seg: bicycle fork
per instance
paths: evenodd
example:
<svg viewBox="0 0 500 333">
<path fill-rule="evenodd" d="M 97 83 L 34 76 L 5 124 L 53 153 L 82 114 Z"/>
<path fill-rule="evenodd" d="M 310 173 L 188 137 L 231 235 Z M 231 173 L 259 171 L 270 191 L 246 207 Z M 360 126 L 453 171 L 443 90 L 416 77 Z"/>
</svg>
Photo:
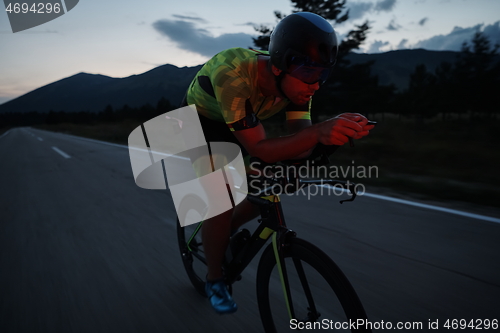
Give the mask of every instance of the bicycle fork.
<svg viewBox="0 0 500 333">
<path fill-rule="evenodd" d="M 273 250 L 275 257 L 281 284 L 289 317 L 290 320 L 297 319 L 295 313 L 287 271 L 285 260 L 284 251 L 289 237 L 294 237 L 297 235 L 293 231 L 287 229 L 283 230 L 279 230 L 273 233 L 272 240 Z M 308 303 L 308 314 L 304 321 L 309 322 L 314 322 L 320 317 L 320 313 L 316 309 L 315 304 L 303 266 L 301 262 L 298 258 L 293 257 L 292 260 Z"/>
</svg>

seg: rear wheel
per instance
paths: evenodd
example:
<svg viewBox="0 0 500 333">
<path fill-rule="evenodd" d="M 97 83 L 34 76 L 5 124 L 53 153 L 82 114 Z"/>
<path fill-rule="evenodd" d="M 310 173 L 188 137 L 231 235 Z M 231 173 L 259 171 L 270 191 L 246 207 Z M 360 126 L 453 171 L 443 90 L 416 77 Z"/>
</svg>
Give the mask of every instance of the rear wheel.
<svg viewBox="0 0 500 333">
<path fill-rule="evenodd" d="M 283 274 L 288 278 L 289 292 L 285 298 L 272 244 L 268 247 L 260 260 L 257 275 L 257 295 L 260 314 L 265 332 L 287 332 L 293 329 L 303 329 L 309 331 L 323 331 L 327 329 L 357 332 L 371 332 L 363 327 L 354 327 L 348 323 L 367 318 L 362 305 L 356 293 L 348 280 L 335 263 L 323 252 L 312 244 L 297 238 L 291 238 L 283 250 L 284 258 L 284 265 Z"/>
</svg>

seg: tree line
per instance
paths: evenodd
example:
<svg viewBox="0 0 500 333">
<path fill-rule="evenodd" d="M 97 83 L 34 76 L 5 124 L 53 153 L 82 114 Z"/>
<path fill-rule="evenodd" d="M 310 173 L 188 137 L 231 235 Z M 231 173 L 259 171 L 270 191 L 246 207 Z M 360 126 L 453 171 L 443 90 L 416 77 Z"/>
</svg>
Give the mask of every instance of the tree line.
<svg viewBox="0 0 500 333">
<path fill-rule="evenodd" d="M 487 37 L 478 30 L 470 43 L 464 43 L 455 63 L 443 62 L 433 71 L 429 71 L 424 65 L 418 65 L 410 77 L 409 89 L 395 96 L 393 107 L 404 108 L 403 114 L 415 116 L 419 119 L 434 117 L 440 113 L 444 119 L 452 113 L 461 116 L 496 119 L 500 113 L 496 94 L 500 91 L 500 62 L 498 50 L 499 45 L 492 46 Z"/>
<path fill-rule="evenodd" d="M 312 115 L 315 122 L 325 117 L 344 112 L 359 112 L 373 117 L 377 115 L 390 113 L 420 121 L 441 115 L 442 119 L 448 119 L 452 113 L 461 117 L 497 119 L 500 112 L 496 95 L 500 89 L 500 64 L 499 45 L 493 45 L 484 34 L 478 31 L 469 43 L 465 41 L 454 63 L 443 62 L 435 69 L 429 69 L 422 65 L 417 65 L 410 77 L 408 90 L 397 91 L 394 85 L 380 85 L 377 77 L 370 71 L 374 62 L 359 64 L 351 64 L 346 55 L 361 47 L 366 39 L 370 29 L 369 22 L 367 21 L 348 33 L 345 39 L 339 44 L 339 53 L 333 74 L 314 96 Z M 54 124 L 67 122 L 79 124 L 88 124 L 119 121 L 126 119 L 132 119 L 143 122 L 175 108 L 166 98 L 161 98 L 154 107 L 150 103 L 140 107 L 125 106 L 115 110 L 109 105 L 100 112 L 62 112 L 36 113 L 0 113 L 0 124 L 4 126 L 27 126 L 41 123 Z M 349 18 L 349 10 L 345 11 L 345 0 L 292 0 L 293 12 L 308 11 L 318 14 L 337 24 L 344 22 Z M 260 34 L 253 41 L 256 48 L 267 50 L 273 27 L 262 25 L 254 29 Z M 285 17 L 284 13 L 275 10 L 277 22 Z"/>
<path fill-rule="evenodd" d="M 444 120 L 452 114 L 459 116 L 497 118 L 500 112 L 495 94 L 500 90 L 500 57 L 497 44 L 493 46 L 486 36 L 478 30 L 470 43 L 464 42 L 455 62 L 453 63 L 444 62 L 435 69 L 429 69 L 423 65 L 417 65 L 410 77 L 408 90 L 397 91 L 394 85 L 379 85 L 377 76 L 371 74 L 372 61 L 362 64 L 351 64 L 346 55 L 361 47 L 366 39 L 370 29 L 369 22 L 365 22 L 355 27 L 339 45 L 339 55 L 333 74 L 315 95 L 313 101 L 313 115 L 316 119 L 343 112 L 358 112 L 371 115 L 390 113 L 419 120 L 434 117 L 440 113 Z M 336 24 L 344 22 L 349 19 L 349 11 L 345 9 L 346 0 L 291 0 L 294 12 L 306 11 L 315 13 Z M 254 29 L 261 35 L 254 39 L 254 45 L 258 48 L 267 50 L 273 27 L 262 25 Z M 274 11 L 277 22 L 287 15 L 278 11 Z"/>
<path fill-rule="evenodd" d="M 176 108 L 166 98 L 162 97 L 154 106 L 148 103 L 140 107 L 132 107 L 125 105 L 120 108 L 114 109 L 111 105 L 107 105 L 102 111 L 98 112 L 80 111 L 82 112 L 73 112 L 55 111 L 51 110 L 47 113 L 33 112 L 22 113 L 16 112 L 0 113 L 0 124 L 10 127 L 25 126 L 30 126 L 40 124 L 46 124 L 51 125 L 63 123 L 69 123 L 87 125 L 92 125 L 105 122 L 119 122 L 125 120 L 132 120 L 141 123 Z"/>
</svg>

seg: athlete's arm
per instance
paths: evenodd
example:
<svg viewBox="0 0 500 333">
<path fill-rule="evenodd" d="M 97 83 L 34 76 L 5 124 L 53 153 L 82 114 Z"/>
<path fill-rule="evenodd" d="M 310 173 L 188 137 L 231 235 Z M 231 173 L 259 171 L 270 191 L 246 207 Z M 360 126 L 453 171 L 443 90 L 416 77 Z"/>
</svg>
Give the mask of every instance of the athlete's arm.
<svg viewBox="0 0 500 333">
<path fill-rule="evenodd" d="M 287 118 L 286 123 L 287 130 L 289 134 L 293 134 L 312 125 L 312 123 L 310 119 L 288 119 Z"/>
<path fill-rule="evenodd" d="M 287 130 L 289 135 L 292 135 L 312 125 L 312 123 L 310 119 L 288 119 L 286 120 L 286 124 Z M 294 159 L 298 159 L 305 158 L 310 155 L 314 147 L 294 157 Z"/>
<path fill-rule="evenodd" d="M 233 132 L 236 137 L 244 146 L 251 156 L 255 156 L 269 163 L 295 158 L 300 155 L 306 153 L 320 142 L 327 145 L 342 145 L 348 142 L 348 137 L 359 138 L 368 134 L 368 129 L 374 125 L 365 126 L 367 121 L 364 116 L 355 114 L 343 114 L 329 120 L 303 128 L 291 135 L 277 138 L 267 138 L 264 128 L 260 122 L 256 127 Z"/>
</svg>

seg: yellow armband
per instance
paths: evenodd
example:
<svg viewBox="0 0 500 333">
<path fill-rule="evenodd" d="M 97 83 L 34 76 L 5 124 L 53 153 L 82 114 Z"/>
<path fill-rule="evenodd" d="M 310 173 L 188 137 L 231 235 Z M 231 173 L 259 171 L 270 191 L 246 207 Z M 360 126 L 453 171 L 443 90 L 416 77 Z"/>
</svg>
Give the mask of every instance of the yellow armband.
<svg viewBox="0 0 500 333">
<path fill-rule="evenodd" d="M 286 119 L 289 120 L 298 120 L 302 119 L 309 120 L 311 119 L 310 112 L 308 111 L 290 111 L 286 112 Z"/>
</svg>

